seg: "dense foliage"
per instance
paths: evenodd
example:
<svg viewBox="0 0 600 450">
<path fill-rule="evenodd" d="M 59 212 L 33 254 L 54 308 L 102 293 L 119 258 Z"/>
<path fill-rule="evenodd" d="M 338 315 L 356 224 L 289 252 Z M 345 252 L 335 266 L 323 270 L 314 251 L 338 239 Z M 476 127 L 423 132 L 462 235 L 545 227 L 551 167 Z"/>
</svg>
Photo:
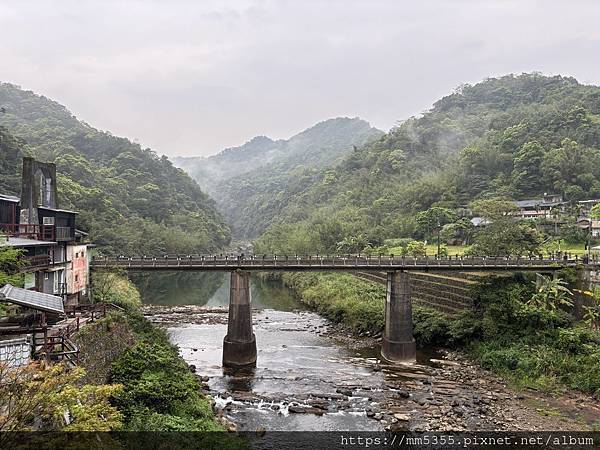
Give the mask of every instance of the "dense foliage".
<svg viewBox="0 0 600 450">
<path fill-rule="evenodd" d="M 138 431 L 194 431 L 223 430 L 213 419 L 210 400 L 200 393 L 199 381 L 190 371 L 187 365 L 180 357 L 176 348 L 170 344 L 164 332 L 152 326 L 139 312 L 128 311 L 130 324 L 136 336 L 136 343 L 128 349 L 112 364 L 109 376 L 111 382 L 123 385 L 123 390 L 114 395 L 114 403 L 124 415 L 124 424 L 127 429 Z"/>
<path fill-rule="evenodd" d="M 50 366 L 37 362 L 11 369 L 3 360 L 0 365 L 0 431 L 7 432 L 40 430 L 49 431 L 108 431 L 122 428 L 122 415 L 109 401 L 110 397 L 120 392 L 122 385 L 94 385 L 81 383 L 86 372 L 81 368 L 69 368 L 61 363 Z M 3 433 L 0 444 L 4 448 L 14 448 L 19 443 L 10 442 L 10 433 Z"/>
<path fill-rule="evenodd" d="M 13 85 L 0 83 L 0 104 L 5 112 L 0 112 L 0 125 L 6 129 L 0 131 L 0 187 L 3 193 L 19 195 L 20 158 L 24 152 L 44 161 L 56 162 L 58 171 L 60 207 L 80 211 L 78 226 L 91 233 L 91 237 L 106 253 L 153 254 L 157 252 L 178 253 L 200 252 L 221 247 L 229 241 L 229 230 L 216 210 L 214 203 L 183 171 L 172 166 L 169 160 L 128 140 L 95 129 L 74 117 L 66 108 L 55 102 Z"/>
<path fill-rule="evenodd" d="M 15 172 L 15 167 L 18 167 L 21 162 L 23 156 L 26 156 L 24 150 L 26 146 L 24 142 L 20 141 L 8 133 L 5 128 L 0 127 L 0 193 L 19 193 L 21 186 L 21 180 L 20 173 Z"/>
<path fill-rule="evenodd" d="M 259 251 L 334 252 L 342 241 L 362 241 L 373 247 L 381 246 L 386 238 L 411 237 L 427 237 L 415 219 L 418 213 L 435 206 L 466 213 L 472 200 L 500 197 L 507 199 L 540 198 L 546 193 L 562 194 L 567 201 L 600 197 L 600 87 L 580 85 L 575 79 L 558 76 L 548 77 L 537 74 L 524 74 L 487 80 L 473 86 L 466 85 L 435 103 L 432 109 L 417 118 L 409 119 L 375 142 L 356 149 L 337 166 L 321 170 L 300 191 L 294 187 L 278 193 L 276 197 L 287 199 L 287 203 L 279 207 L 279 219 L 284 223 L 271 226 L 257 242 Z M 525 241 L 536 239 L 522 227 L 515 239 Z M 255 220 L 248 210 L 248 221 Z M 286 235 L 286 243 L 278 241 Z"/>
<path fill-rule="evenodd" d="M 186 170 L 213 196 L 228 219 L 237 237 L 255 237 L 271 224 L 278 222 L 281 211 L 300 194 L 320 179 L 322 170 L 339 162 L 356 147 L 373 141 L 384 134 L 361 119 L 337 118 L 319 123 L 287 140 L 273 141 L 265 137 L 257 137 L 240 147 L 228 149 L 210 158 L 176 158 L 175 163 Z"/>
</svg>

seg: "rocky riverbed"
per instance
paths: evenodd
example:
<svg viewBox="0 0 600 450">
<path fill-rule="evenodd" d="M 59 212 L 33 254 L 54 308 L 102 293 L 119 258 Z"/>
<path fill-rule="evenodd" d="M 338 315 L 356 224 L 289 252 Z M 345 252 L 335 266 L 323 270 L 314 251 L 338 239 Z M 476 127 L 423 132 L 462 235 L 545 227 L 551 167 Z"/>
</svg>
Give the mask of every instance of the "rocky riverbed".
<svg viewBox="0 0 600 450">
<path fill-rule="evenodd" d="M 258 346 L 258 366 L 255 370 L 233 372 L 223 371 L 220 365 L 221 342 L 225 334 L 228 310 L 224 307 L 175 306 L 144 306 L 144 313 L 150 320 L 167 328 L 173 342 L 179 346 L 182 355 L 202 379 L 205 387 L 215 400 L 215 409 L 227 421 L 244 430 L 266 429 L 271 430 L 412 430 L 417 431 L 510 430 L 589 430 L 600 422 L 600 405 L 589 397 L 572 392 L 557 397 L 530 390 L 518 392 L 510 388 L 500 379 L 476 365 L 460 352 L 443 350 L 420 352 L 417 363 L 409 365 L 390 364 L 379 359 L 379 337 L 355 337 L 317 315 L 306 311 L 256 310 L 253 317 Z"/>
</svg>

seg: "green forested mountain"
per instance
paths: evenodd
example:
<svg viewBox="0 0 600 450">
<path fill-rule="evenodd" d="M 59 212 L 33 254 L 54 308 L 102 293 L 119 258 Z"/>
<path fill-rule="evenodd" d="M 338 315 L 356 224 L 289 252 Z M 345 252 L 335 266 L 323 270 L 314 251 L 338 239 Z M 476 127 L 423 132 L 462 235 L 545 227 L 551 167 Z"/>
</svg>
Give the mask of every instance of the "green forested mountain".
<svg viewBox="0 0 600 450">
<path fill-rule="evenodd" d="M 379 245 L 386 238 L 412 236 L 416 230 L 415 213 L 433 206 L 460 208 L 474 199 L 496 197 L 517 199 L 540 196 L 546 193 L 561 193 L 567 199 L 600 198 L 600 87 L 582 85 L 572 78 L 524 74 L 487 80 L 475 85 L 466 85 L 435 103 L 431 109 L 420 117 L 409 119 L 376 141 L 356 150 L 335 167 L 320 171 L 313 182 L 294 194 L 279 213 L 284 224 L 271 226 L 258 242 L 259 250 L 299 251 L 334 251 L 340 242 L 356 242 L 359 249 L 368 244 Z M 284 242 L 287 248 L 279 248 L 277 242 Z"/>
<path fill-rule="evenodd" d="M 23 150 L 25 144 L 12 136 L 4 128 L 0 127 L 0 193 L 7 193 L 14 194 L 20 191 L 21 183 L 21 176 L 15 169 L 21 162 L 24 155 Z"/>
<path fill-rule="evenodd" d="M 44 97 L 3 82 L 0 86 L 0 104 L 5 112 L 0 112 L 1 176 L 0 187 L 4 193 L 19 194 L 20 157 L 24 151 L 41 160 L 57 163 L 60 207 L 79 210 L 79 227 L 90 232 L 93 240 L 107 252 L 131 254 L 165 252 L 198 252 L 221 247 L 229 241 L 229 229 L 216 210 L 214 203 L 187 174 L 173 166 L 169 160 L 128 140 L 100 131 L 77 119 L 63 106 Z"/>
<path fill-rule="evenodd" d="M 314 183 L 323 169 L 337 163 L 356 148 L 379 138 L 384 133 L 372 127 L 366 121 L 356 118 L 336 118 L 321 122 L 287 140 L 274 141 L 265 137 L 257 137 L 240 147 L 227 149 L 213 157 L 178 159 L 174 162 L 186 169 L 216 200 L 238 237 L 255 237 L 269 225 L 277 221 L 280 211 L 297 193 L 301 193 Z"/>
</svg>

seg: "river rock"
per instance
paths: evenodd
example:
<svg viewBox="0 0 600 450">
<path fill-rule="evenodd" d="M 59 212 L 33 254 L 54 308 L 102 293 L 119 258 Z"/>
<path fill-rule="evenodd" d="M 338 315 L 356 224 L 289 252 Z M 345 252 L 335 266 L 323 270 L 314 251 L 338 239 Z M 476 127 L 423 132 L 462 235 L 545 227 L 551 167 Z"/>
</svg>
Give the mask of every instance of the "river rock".
<svg viewBox="0 0 600 450">
<path fill-rule="evenodd" d="M 305 413 L 307 412 L 307 408 L 303 406 L 297 405 L 291 405 L 288 407 L 288 411 L 291 413 Z"/>
<path fill-rule="evenodd" d="M 336 392 L 348 397 L 352 396 L 353 392 L 351 391 L 353 390 L 341 388 L 337 388 L 336 391 Z"/>
<path fill-rule="evenodd" d="M 401 389 L 396 392 L 396 393 L 399 397 L 404 398 L 408 398 L 410 397 L 410 393 L 409 391 L 404 389 Z"/>
</svg>

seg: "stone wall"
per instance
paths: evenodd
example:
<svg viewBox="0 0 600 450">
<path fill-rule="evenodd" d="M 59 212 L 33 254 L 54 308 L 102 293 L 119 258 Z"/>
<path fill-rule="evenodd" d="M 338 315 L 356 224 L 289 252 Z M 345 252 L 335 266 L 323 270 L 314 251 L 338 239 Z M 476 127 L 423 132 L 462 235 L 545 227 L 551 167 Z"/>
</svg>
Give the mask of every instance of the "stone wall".
<svg viewBox="0 0 600 450">
<path fill-rule="evenodd" d="M 480 273 L 438 272 L 434 273 L 428 272 L 410 272 L 412 296 L 413 304 L 429 307 L 450 316 L 455 316 L 462 311 L 473 307 L 473 299 L 471 293 L 471 287 L 479 282 L 482 277 L 489 275 L 488 273 Z M 371 281 L 383 284 L 387 284 L 387 277 L 384 272 L 376 273 L 357 272 L 355 276 Z"/>
<path fill-rule="evenodd" d="M 134 343 L 134 337 L 125 318 L 121 315 L 117 314 L 113 314 L 102 319 L 90 324 L 86 324 L 75 336 L 73 340 L 79 348 L 79 365 L 87 371 L 83 381 L 90 384 L 102 384 L 106 382 L 107 376 L 112 362 L 126 349 Z"/>
</svg>

